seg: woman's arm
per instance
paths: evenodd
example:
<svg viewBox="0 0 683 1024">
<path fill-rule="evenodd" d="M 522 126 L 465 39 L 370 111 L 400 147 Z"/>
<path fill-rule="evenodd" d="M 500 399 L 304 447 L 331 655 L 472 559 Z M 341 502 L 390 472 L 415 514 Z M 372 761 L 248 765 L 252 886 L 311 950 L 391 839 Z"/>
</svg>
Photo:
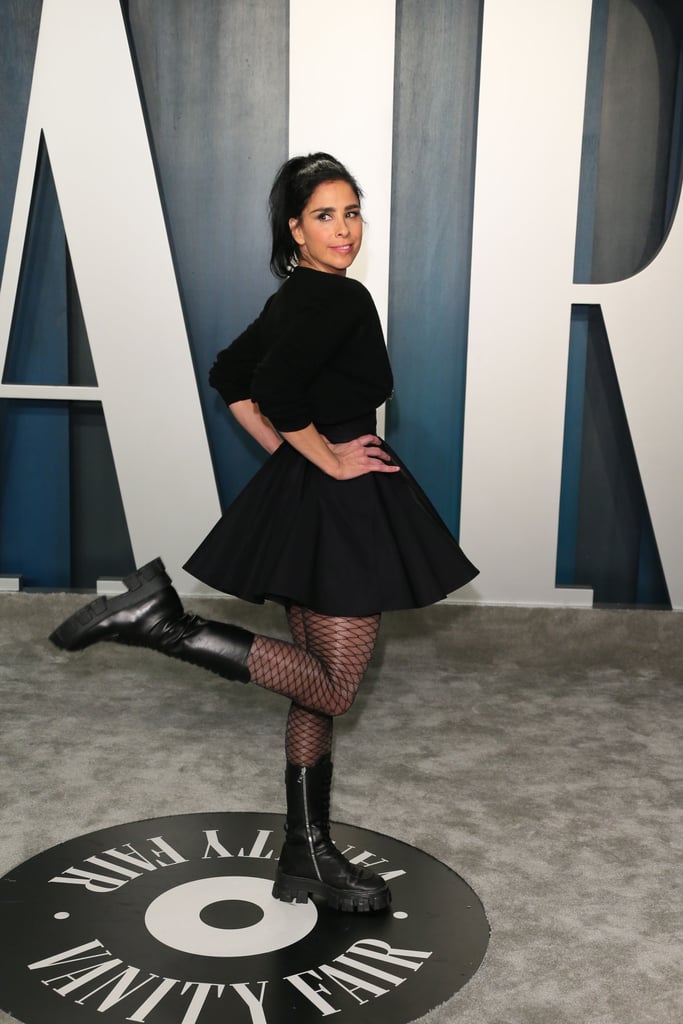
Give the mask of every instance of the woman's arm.
<svg viewBox="0 0 683 1024">
<path fill-rule="evenodd" d="M 258 405 L 249 399 L 245 399 L 230 404 L 229 409 L 239 423 L 270 455 L 283 443 L 281 438 L 267 418 L 261 413 Z"/>
<path fill-rule="evenodd" d="M 387 465 L 391 457 L 379 447 L 380 439 L 374 435 L 368 434 L 344 443 L 332 444 L 321 435 L 312 423 L 299 431 L 282 432 L 282 437 L 300 453 L 324 472 L 338 480 L 347 480 L 372 472 L 395 472 L 399 470 L 399 466 Z"/>
</svg>

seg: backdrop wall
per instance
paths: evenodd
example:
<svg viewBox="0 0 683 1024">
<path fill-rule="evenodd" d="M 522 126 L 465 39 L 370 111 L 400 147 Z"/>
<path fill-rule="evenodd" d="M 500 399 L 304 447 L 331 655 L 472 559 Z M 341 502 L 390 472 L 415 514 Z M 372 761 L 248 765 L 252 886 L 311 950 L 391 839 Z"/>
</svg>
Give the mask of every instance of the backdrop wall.
<svg viewBox="0 0 683 1024">
<path fill-rule="evenodd" d="M 681 176 L 681 15 L 674 0 L 574 0 L 566 5 L 498 0 L 351 0 L 341 8 L 331 0 L 145 0 L 27 0 L 0 8 L 0 254 L 4 254 L 0 314 L 0 573 L 23 576 L 26 586 L 89 587 L 161 552 L 186 593 L 197 587 L 178 567 L 262 458 L 234 426 L 205 381 L 214 355 L 254 317 L 271 291 L 265 201 L 274 170 L 289 153 L 328 148 L 347 162 L 366 190 L 366 246 L 353 271 L 371 289 L 386 327 L 397 393 L 386 409 L 386 430 L 483 573 L 458 600 L 543 604 L 629 604 L 683 608 L 683 548 L 676 540 L 683 507 L 680 321 L 683 230 L 676 215 Z"/>
</svg>

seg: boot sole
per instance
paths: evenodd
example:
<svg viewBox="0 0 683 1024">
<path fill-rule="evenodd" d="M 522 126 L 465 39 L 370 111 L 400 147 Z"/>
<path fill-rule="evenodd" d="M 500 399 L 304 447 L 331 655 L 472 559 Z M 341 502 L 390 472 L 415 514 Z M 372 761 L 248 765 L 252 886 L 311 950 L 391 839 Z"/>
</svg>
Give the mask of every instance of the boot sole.
<svg viewBox="0 0 683 1024">
<path fill-rule="evenodd" d="M 388 887 L 377 893 L 365 895 L 337 889 L 316 880 L 293 876 L 278 876 L 275 881 L 271 892 L 274 898 L 287 903 L 306 903 L 310 896 L 317 895 L 324 898 L 330 908 L 341 911 L 362 913 L 385 910 L 391 903 L 391 893 Z"/>
<path fill-rule="evenodd" d="M 127 588 L 126 592 L 112 597 L 99 597 L 70 616 L 55 630 L 50 634 L 49 639 L 58 648 L 71 651 L 84 649 L 96 641 L 97 637 L 89 635 L 90 628 L 116 612 L 131 607 L 162 589 L 171 585 L 171 581 L 160 558 L 156 558 L 145 566 L 126 577 L 122 581 Z"/>
</svg>

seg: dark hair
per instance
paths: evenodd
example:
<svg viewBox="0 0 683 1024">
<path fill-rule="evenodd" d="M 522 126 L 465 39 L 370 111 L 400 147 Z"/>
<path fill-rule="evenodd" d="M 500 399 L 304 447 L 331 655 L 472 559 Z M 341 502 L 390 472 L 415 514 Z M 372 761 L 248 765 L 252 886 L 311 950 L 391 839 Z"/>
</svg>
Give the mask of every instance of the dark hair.
<svg viewBox="0 0 683 1024">
<path fill-rule="evenodd" d="M 293 157 L 284 163 L 278 171 L 269 196 L 269 211 L 272 236 L 272 247 L 270 267 L 275 276 L 286 278 L 298 263 L 298 247 L 292 236 L 289 224 L 290 219 L 299 218 L 310 197 L 318 185 L 332 181 L 343 181 L 349 184 L 360 202 L 363 194 L 356 180 L 342 164 L 330 154 L 319 152 L 305 156 Z"/>
</svg>

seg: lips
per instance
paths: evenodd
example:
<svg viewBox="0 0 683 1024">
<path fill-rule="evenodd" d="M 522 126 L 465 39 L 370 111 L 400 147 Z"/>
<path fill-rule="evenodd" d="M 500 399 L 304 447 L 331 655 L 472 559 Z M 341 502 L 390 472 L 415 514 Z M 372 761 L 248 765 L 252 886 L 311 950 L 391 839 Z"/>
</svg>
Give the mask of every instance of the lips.
<svg viewBox="0 0 683 1024">
<path fill-rule="evenodd" d="M 341 254 L 346 254 L 352 251 L 353 247 L 350 243 L 342 246 L 335 246 L 331 247 L 333 251 L 337 252 Z"/>
</svg>

